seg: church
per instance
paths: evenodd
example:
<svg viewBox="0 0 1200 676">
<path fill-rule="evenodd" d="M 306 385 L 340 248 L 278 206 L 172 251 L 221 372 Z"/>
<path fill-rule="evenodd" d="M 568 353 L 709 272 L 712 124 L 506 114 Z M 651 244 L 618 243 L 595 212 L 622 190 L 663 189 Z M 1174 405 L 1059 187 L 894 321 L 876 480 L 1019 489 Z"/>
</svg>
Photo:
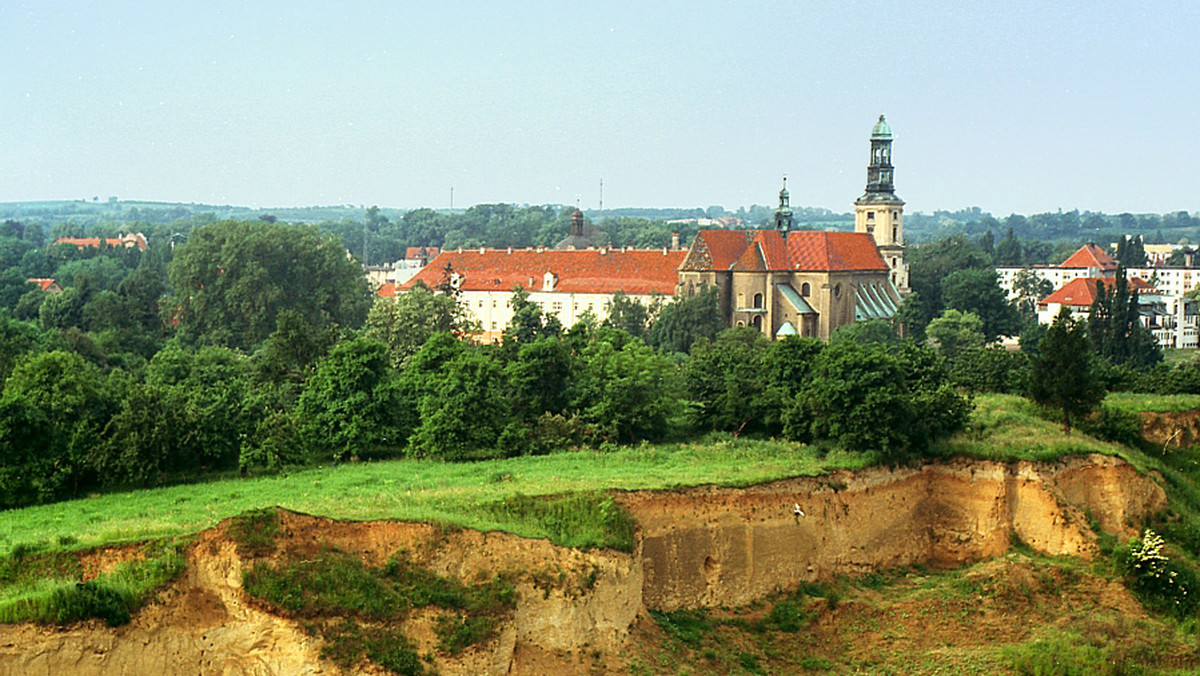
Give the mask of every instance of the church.
<svg viewBox="0 0 1200 676">
<path fill-rule="evenodd" d="M 678 269 L 680 293 L 690 296 L 706 285 L 717 287 L 722 310 L 730 326 L 753 326 L 772 339 L 793 335 L 828 339 L 839 327 L 859 321 L 893 318 L 904 295 L 908 293 L 908 268 L 904 261 L 902 216 L 904 203 L 894 192 L 891 158 L 892 131 L 882 114 L 872 130 L 866 191 L 855 203 L 855 232 L 792 230 L 793 220 L 785 178 L 772 230 L 701 230 Z"/>
<path fill-rule="evenodd" d="M 588 233 L 581 211 L 573 212 L 570 235 L 553 248 L 501 249 L 482 248 L 441 252 L 415 276 L 403 284 L 380 288 L 383 297 L 408 290 L 418 283 L 434 289 L 446 282 L 456 289 L 469 317 L 481 324 L 483 342 L 499 341 L 512 318 L 511 296 L 515 287 L 524 288 L 531 300 L 568 327 L 587 315 L 601 322 L 608 316 L 613 295 L 619 292 L 650 307 L 672 296 L 692 296 L 705 286 L 717 287 L 722 311 L 729 326 L 753 326 L 772 339 L 793 335 L 827 339 L 842 325 L 876 319 L 892 320 L 908 287 L 908 269 L 904 261 L 902 217 L 904 203 L 894 193 L 891 157 L 892 132 L 882 114 L 872 131 L 866 191 L 855 203 L 855 232 L 794 230 L 786 181 L 780 193 L 772 230 L 701 230 L 686 250 L 673 246 L 646 250 L 597 245 L 595 229 Z"/>
</svg>

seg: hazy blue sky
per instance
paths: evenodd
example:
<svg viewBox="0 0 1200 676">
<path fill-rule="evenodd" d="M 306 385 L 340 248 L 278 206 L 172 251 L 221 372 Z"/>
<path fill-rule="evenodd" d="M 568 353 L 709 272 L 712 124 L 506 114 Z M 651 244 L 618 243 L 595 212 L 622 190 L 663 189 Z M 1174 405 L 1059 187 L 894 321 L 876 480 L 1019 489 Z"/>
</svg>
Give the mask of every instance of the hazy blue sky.
<svg viewBox="0 0 1200 676">
<path fill-rule="evenodd" d="M 453 185 L 455 206 L 492 202 L 597 204 L 603 178 L 605 207 L 773 204 L 784 172 L 796 204 L 847 211 L 864 186 L 869 130 L 883 111 L 895 130 L 896 191 L 916 212 L 976 205 L 1001 215 L 1073 208 L 1137 212 L 1199 209 L 1196 174 L 1200 153 L 1187 150 L 1200 128 L 1200 0 L 980 1 L 969 0 L 777 2 L 358 2 L 154 1 L 0 2 L 0 201 L 100 197 L 264 206 L 353 204 L 447 207 Z"/>
</svg>

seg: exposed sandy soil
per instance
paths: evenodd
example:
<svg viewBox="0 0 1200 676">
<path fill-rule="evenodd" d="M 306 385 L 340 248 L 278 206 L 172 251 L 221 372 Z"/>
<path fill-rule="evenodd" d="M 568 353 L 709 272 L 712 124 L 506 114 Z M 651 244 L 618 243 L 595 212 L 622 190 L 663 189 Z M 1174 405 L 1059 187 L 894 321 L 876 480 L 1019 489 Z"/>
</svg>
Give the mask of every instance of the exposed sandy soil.
<svg viewBox="0 0 1200 676">
<path fill-rule="evenodd" d="M 1188 412 L 1166 413 L 1144 412 L 1139 414 L 1142 420 L 1143 436 L 1147 441 L 1161 446 L 1165 450 L 1169 449 L 1190 448 L 1200 445 L 1200 411 L 1186 411 Z"/>
<path fill-rule="evenodd" d="M 898 470 L 881 469 L 783 481 L 741 489 L 699 488 L 677 491 L 624 493 L 619 496 L 641 525 L 635 553 L 569 550 L 541 540 L 399 522 L 350 523 L 284 512 L 274 558 L 302 559 L 333 546 L 376 566 L 398 551 L 437 574 L 473 581 L 508 572 L 515 580 L 518 607 L 497 637 L 454 658 L 439 654 L 435 664 L 441 674 L 584 674 L 612 672 L 644 658 L 642 646 L 667 645 L 646 614 L 646 608 L 741 607 L 808 581 L 906 566 L 952 567 L 1005 554 L 1015 536 L 1040 553 L 1089 559 L 1097 550 L 1085 512 L 1107 530 L 1127 537 L 1147 514 L 1166 506 L 1162 488 L 1118 460 L 1094 455 L 1048 465 L 961 462 Z M 67 675 L 116 674 L 337 674 L 343 671 L 320 657 L 321 642 L 303 630 L 301 623 L 269 611 L 242 591 L 243 560 L 223 526 L 201 534 L 189 551 L 187 572 L 125 626 L 113 629 L 94 622 L 66 628 L 0 625 L 0 674 Z M 825 630 L 878 612 L 867 595 L 824 613 L 803 639 L 873 654 L 901 641 L 968 642 L 981 626 L 1001 637 L 1012 628 L 1008 607 L 983 600 L 960 636 L 948 628 L 936 639 L 925 636 L 926 619 L 904 634 L 873 635 L 869 626 L 851 640 Z M 1141 609 L 1121 588 L 1099 583 L 1081 595 L 1135 616 Z M 404 627 L 423 655 L 435 649 L 432 613 L 414 613 Z M 105 570 L 121 558 L 117 550 L 87 554 L 88 569 Z M 362 664 L 353 673 L 382 673 L 377 666 Z M 892 613 L 911 612 L 901 602 L 891 603 Z M 804 517 L 793 515 L 795 504 L 803 505 Z M 998 576 L 1019 581 L 1022 572 Z"/>
</svg>

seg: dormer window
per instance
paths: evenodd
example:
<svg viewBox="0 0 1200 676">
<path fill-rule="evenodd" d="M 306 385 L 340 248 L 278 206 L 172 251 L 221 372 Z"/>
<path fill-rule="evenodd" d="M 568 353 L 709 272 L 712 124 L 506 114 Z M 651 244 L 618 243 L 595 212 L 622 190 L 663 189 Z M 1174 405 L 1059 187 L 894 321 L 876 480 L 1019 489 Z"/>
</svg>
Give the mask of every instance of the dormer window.
<svg viewBox="0 0 1200 676">
<path fill-rule="evenodd" d="M 543 281 L 543 291 L 553 291 L 556 283 L 556 275 L 549 271 L 544 274 Z"/>
</svg>

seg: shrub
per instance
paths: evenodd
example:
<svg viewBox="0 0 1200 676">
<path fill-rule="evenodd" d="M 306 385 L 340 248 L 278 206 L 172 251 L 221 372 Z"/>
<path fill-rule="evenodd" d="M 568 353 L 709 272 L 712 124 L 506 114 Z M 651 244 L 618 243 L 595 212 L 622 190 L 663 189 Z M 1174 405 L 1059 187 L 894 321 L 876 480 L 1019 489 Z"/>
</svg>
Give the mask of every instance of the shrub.
<svg viewBox="0 0 1200 676">
<path fill-rule="evenodd" d="M 1104 674 L 1126 673 L 1109 662 L 1109 650 L 1064 638 L 1052 638 L 1008 648 L 1005 651 L 1017 673 L 1028 676 L 1094 676 Z"/>
<path fill-rule="evenodd" d="M 1108 406 L 1103 406 L 1097 411 L 1082 421 L 1079 426 L 1084 432 L 1103 440 L 1126 445 L 1132 447 L 1139 447 L 1143 441 L 1141 420 L 1137 414 Z"/>
<path fill-rule="evenodd" d="M 0 563 L 0 588 L 5 593 L 0 599 L 0 622 L 37 622 L 47 624 L 63 624 L 95 618 L 103 619 L 112 627 L 129 622 L 132 614 L 158 589 L 178 577 L 185 567 L 181 543 L 173 542 L 165 544 L 152 544 L 145 547 L 146 558 L 123 562 L 112 571 L 87 582 L 77 581 L 81 571 L 76 556 L 61 554 L 21 557 L 8 557 Z"/>
<path fill-rule="evenodd" d="M 466 647 L 486 641 L 494 634 L 497 623 L 496 617 L 450 614 L 445 614 L 438 617 L 435 631 L 439 638 L 439 648 L 453 655 L 461 653 Z"/>
<path fill-rule="evenodd" d="M 708 615 L 707 609 L 681 609 L 673 611 L 650 610 L 649 613 L 664 633 L 692 648 L 700 648 L 705 636 L 712 630 L 712 623 Z"/>
<path fill-rule="evenodd" d="M 605 547 L 627 552 L 633 551 L 636 523 L 631 515 L 608 495 L 601 492 L 583 492 L 549 498 L 533 497 L 519 494 L 490 504 L 486 508 L 496 515 L 515 520 L 536 523 L 559 545 L 576 548 Z"/>
<path fill-rule="evenodd" d="M 328 643 L 321 649 L 321 656 L 331 660 L 345 669 L 351 669 L 364 657 L 395 673 L 405 676 L 421 676 L 428 673 L 416 652 L 411 641 L 398 629 L 383 627 L 363 627 L 353 620 L 347 619 L 336 625 L 322 626 L 320 633 Z"/>
<path fill-rule="evenodd" d="M 1118 552 L 1118 560 L 1124 570 L 1129 588 L 1150 608 L 1181 618 L 1195 616 L 1200 601 L 1200 577 L 1194 569 L 1180 561 L 1170 559 L 1163 551 L 1165 544 L 1164 539 L 1152 530 L 1146 529 L 1141 540 L 1135 540 Z"/>
</svg>

